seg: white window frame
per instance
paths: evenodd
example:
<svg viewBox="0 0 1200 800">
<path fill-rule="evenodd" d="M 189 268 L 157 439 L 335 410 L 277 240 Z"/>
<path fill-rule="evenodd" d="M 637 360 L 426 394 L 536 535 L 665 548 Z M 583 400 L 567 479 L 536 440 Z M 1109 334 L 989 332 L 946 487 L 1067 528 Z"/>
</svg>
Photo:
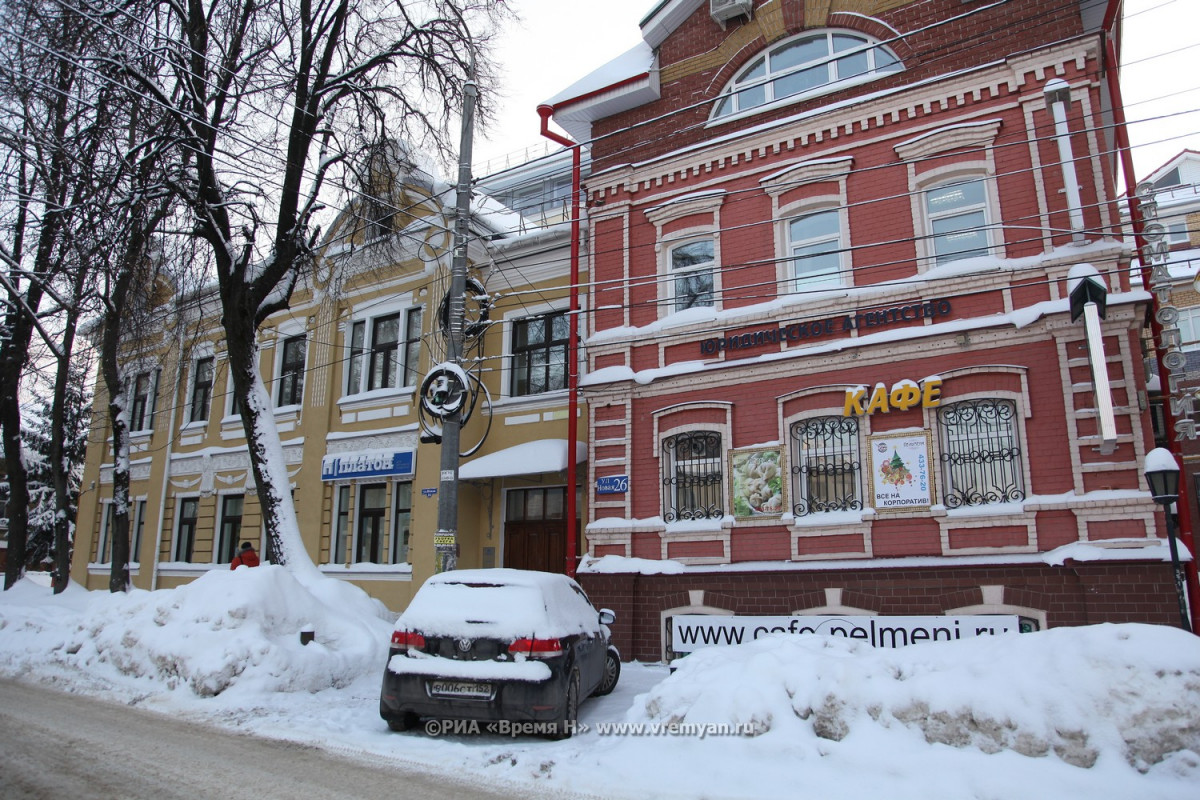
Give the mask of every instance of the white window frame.
<svg viewBox="0 0 1200 800">
<path fill-rule="evenodd" d="M 1177 324 L 1181 337 L 1181 350 L 1190 351 L 1200 349 L 1200 306 L 1178 308 L 1179 314 Z"/>
<path fill-rule="evenodd" d="M 903 71 L 903 64 L 895 52 L 875 38 L 854 30 L 830 28 L 816 31 L 807 31 L 772 45 L 753 58 L 726 84 L 712 108 L 710 123 L 736 118 L 754 111 L 823 95 Z M 804 41 L 814 41 L 823 37 L 826 41 L 826 54 L 794 65 L 773 69 L 772 60 L 780 53 Z M 805 89 L 776 97 L 776 88 L 790 76 L 801 74 L 825 67 L 825 80 Z M 839 61 L 865 53 L 868 64 L 865 72 L 845 77 L 839 75 Z M 859 40 L 859 44 L 848 49 L 834 51 L 834 37 L 847 37 Z M 885 53 L 891 64 L 876 65 L 878 52 Z M 761 64 L 764 68 L 762 76 L 751 79 L 749 75 Z M 754 98 L 761 92 L 762 99 L 755 103 Z"/>
<path fill-rule="evenodd" d="M 848 265 L 849 260 L 846 212 L 841 206 L 817 205 L 807 207 L 783 221 L 786 248 L 789 292 L 802 292 L 848 285 L 853 282 L 847 280 L 850 271 Z M 818 273 L 809 277 L 803 277 L 796 271 L 799 258 L 795 253 L 798 248 L 819 246 L 830 242 L 834 244 L 833 254 L 838 262 L 833 273 Z M 797 240 L 792 238 L 794 224 L 803 220 L 826 214 L 832 215 L 838 225 L 835 234 L 821 234 Z M 822 251 L 813 255 L 825 255 L 829 251 Z"/>
<path fill-rule="evenodd" d="M 1190 233 L 1187 218 L 1182 216 L 1168 219 L 1165 224 L 1167 229 L 1166 239 L 1172 245 L 1185 245 L 1190 244 Z"/>
<path fill-rule="evenodd" d="M 664 266 L 666 289 L 669 300 L 668 313 L 674 313 L 695 308 L 719 308 L 719 287 L 718 274 L 719 254 L 716 238 L 710 234 L 677 239 L 665 244 L 665 262 Z M 687 308 L 679 308 L 680 297 L 678 289 L 678 283 L 682 277 L 702 273 L 706 271 L 709 275 L 711 302 L 703 305 L 693 305 Z M 674 263 L 675 253 L 681 249 L 706 242 L 712 249 L 712 259 L 708 262 L 677 269 Z"/>
<path fill-rule="evenodd" d="M 916 176 L 912 201 L 919 231 L 917 246 L 919 261 L 925 265 L 924 271 L 971 258 L 982 257 L 978 254 L 958 256 L 950 259 L 939 259 L 936 250 L 936 236 L 933 222 L 972 213 L 983 213 L 983 224 L 980 228 L 986 244 L 986 256 L 1003 257 L 1002 238 L 995 229 L 995 220 L 1000 219 L 995 193 L 994 179 L 989 163 L 971 162 L 933 171 Z M 933 214 L 928 211 L 928 194 L 954 185 L 979 182 L 983 190 L 983 200 L 964 208 Z"/>
<path fill-rule="evenodd" d="M 398 394 L 413 391 L 419 381 L 420 338 L 424 333 L 426 308 L 423 304 L 393 303 L 372 307 L 369 314 L 356 314 L 344 325 L 344 371 L 342 381 L 343 399 L 351 400 Z M 398 314 L 397 352 L 399 361 L 394 386 L 368 389 L 370 378 L 374 328 L 374 321 Z M 364 332 L 362 350 L 357 357 L 362 359 L 356 386 L 351 385 L 354 363 L 353 331 L 357 323 L 362 323 Z M 408 326 L 413 313 L 421 313 L 421 328 L 418 333 L 415 352 L 411 353 L 419 364 L 410 364 L 410 346 L 414 342 L 408 338 Z M 414 383 L 405 382 L 411 373 Z"/>
</svg>

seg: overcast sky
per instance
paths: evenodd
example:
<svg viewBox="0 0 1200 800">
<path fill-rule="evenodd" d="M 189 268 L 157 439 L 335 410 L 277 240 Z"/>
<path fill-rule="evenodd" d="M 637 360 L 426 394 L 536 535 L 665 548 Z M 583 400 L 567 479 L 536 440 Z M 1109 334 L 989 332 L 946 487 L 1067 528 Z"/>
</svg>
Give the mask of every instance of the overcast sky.
<svg viewBox="0 0 1200 800">
<path fill-rule="evenodd" d="M 494 162 L 524 148 L 544 149 L 546 140 L 539 136 L 537 105 L 640 41 L 639 22 L 658 0 L 606 0 L 602 5 L 578 0 L 506 0 L 522 16 L 522 22 L 508 26 L 501 41 L 504 95 L 499 122 L 485 139 L 481 134 L 474 146 L 476 171 L 482 173 L 485 162 Z M 1196 0 L 1126 0 L 1123 87 L 1137 174 L 1146 175 L 1186 147 L 1200 150 L 1200 4 Z M 504 164 L 492 163 L 496 170 Z"/>
</svg>

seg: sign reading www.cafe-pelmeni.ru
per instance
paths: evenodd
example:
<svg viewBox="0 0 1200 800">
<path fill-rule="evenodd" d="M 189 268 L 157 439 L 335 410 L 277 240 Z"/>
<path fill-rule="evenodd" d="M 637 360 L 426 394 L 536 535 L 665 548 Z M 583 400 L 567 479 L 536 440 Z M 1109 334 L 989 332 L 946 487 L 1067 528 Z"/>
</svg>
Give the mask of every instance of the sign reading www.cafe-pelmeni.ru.
<svg viewBox="0 0 1200 800">
<path fill-rule="evenodd" d="M 866 643 L 874 647 L 898 647 L 921 642 L 958 640 L 978 636 L 1020 632 L 1020 618 L 1014 615 L 954 616 L 842 616 L 749 616 L 675 615 L 670 618 L 670 649 L 676 655 L 682 655 L 707 646 L 742 644 L 772 634 L 813 635 L 837 636 Z"/>
</svg>

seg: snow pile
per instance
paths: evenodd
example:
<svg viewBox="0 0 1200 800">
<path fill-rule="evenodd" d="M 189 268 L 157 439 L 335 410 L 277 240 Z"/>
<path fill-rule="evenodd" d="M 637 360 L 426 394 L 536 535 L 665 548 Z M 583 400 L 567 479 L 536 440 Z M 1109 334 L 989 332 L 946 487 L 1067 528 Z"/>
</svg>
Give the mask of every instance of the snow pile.
<svg viewBox="0 0 1200 800">
<path fill-rule="evenodd" d="M 736 647 L 707 648 L 689 655 L 668 678 L 666 667 L 626 663 L 614 694 L 582 702 L 579 721 L 588 727 L 562 743 L 534 736 L 452 735 L 424 729 L 393 735 L 378 715 L 379 691 L 391 626 L 377 604 L 351 585 L 330 578 L 299 582 L 280 567 L 214 571 L 183 588 L 115 595 L 73 586 L 59 597 L 28 579 L 0 595 L 0 673 L 154 710 L 396 764 L 398 780 L 410 769 L 510 787 L 509 794 L 550 794 L 601 788 L 612 798 L 887 798 L 891 800 L 1016 800 L 1054 798 L 1193 800 L 1200 775 L 1200 640 L 1174 628 L 1139 625 L 1104 625 L 877 650 L 840 638 L 774 636 Z M 317 640 L 301 647 L 298 633 L 310 626 Z"/>
<path fill-rule="evenodd" d="M 46 661 L 116 683 L 131 677 L 143 681 L 146 689 L 185 689 L 203 698 L 233 690 L 248 694 L 267 692 L 308 692 L 346 685 L 365 673 L 382 669 L 391 627 L 387 610 L 356 587 L 328 578 L 303 585 L 281 566 L 210 572 L 190 584 L 175 589 L 121 594 L 85 591 L 73 584 L 60 598 L 44 599 L 37 614 L 27 605 L 34 595 L 50 592 L 27 581 L 5 594 L 0 610 L 0 628 L 7 643 L 0 651 L 0 667 L 9 674 L 36 670 Z M 301 645 L 300 631 L 312 630 L 315 641 Z"/>
<path fill-rule="evenodd" d="M 1008 750 L 1029 758 L 1053 755 L 1075 767 L 1087 768 L 1119 758 L 1141 773 L 1179 757 L 1188 761 L 1177 768 L 1194 771 L 1200 744 L 1200 639 L 1177 629 L 1144 625 L 1102 625 L 874 650 L 863 643 L 836 638 L 772 636 L 738 647 L 710 647 L 687 656 L 672 676 L 638 700 L 628 721 L 666 724 L 734 724 L 762 739 L 764 749 L 801 746 L 824 753 L 832 741 L 859 748 L 871 739 L 888 742 L 893 751 L 929 744 L 974 749 L 990 755 Z"/>
</svg>

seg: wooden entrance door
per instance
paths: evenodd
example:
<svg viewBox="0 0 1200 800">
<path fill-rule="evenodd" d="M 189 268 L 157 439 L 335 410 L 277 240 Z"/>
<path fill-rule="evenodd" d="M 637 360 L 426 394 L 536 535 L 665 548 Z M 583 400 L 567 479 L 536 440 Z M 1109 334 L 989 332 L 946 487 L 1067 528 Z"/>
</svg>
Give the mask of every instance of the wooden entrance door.
<svg viewBox="0 0 1200 800">
<path fill-rule="evenodd" d="M 565 487 L 538 488 L 509 490 L 507 494 L 503 562 L 506 567 L 564 573 L 566 550 Z M 578 538 L 579 528 L 576 520 L 573 534 Z"/>
</svg>

